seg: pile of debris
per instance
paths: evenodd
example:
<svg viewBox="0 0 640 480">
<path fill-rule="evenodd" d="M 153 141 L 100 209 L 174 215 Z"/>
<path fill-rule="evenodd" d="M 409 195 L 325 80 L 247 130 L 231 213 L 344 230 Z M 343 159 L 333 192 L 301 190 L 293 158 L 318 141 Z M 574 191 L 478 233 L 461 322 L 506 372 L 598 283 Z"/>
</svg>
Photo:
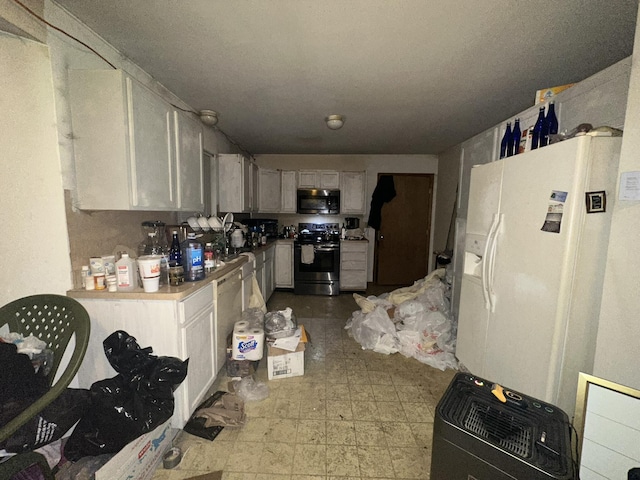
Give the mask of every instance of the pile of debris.
<svg viewBox="0 0 640 480">
<path fill-rule="evenodd" d="M 377 297 L 373 296 L 365 297 L 354 293 L 354 297 L 361 310 L 353 312 L 345 327 L 351 336 L 366 349 L 385 354 L 400 353 L 441 370 L 448 368 L 457 369 L 458 363 L 455 357 L 456 325 L 450 309 L 450 287 L 445 278 L 446 271 L 442 267 L 408 287 L 401 288 Z"/>
</svg>

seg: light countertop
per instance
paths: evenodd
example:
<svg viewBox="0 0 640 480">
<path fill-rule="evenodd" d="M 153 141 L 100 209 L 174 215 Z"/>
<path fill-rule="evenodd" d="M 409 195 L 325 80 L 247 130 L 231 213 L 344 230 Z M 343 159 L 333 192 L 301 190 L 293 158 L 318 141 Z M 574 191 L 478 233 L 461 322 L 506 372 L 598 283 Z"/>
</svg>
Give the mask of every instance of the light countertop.
<svg viewBox="0 0 640 480">
<path fill-rule="evenodd" d="M 238 257 L 227 262 L 222 266 L 217 268 L 204 279 L 200 281 L 192 282 L 185 282 L 179 286 L 162 285 L 157 292 L 149 293 L 144 292 L 143 288 L 139 287 L 132 291 L 124 292 L 110 292 L 106 289 L 102 290 L 95 290 L 75 289 L 67 291 L 67 296 L 78 299 L 100 299 L 107 300 L 111 299 L 144 300 L 181 300 L 194 293 L 203 287 L 239 268 L 250 260 L 247 255 L 239 255 Z M 262 248 L 268 248 L 269 244 Z"/>
</svg>

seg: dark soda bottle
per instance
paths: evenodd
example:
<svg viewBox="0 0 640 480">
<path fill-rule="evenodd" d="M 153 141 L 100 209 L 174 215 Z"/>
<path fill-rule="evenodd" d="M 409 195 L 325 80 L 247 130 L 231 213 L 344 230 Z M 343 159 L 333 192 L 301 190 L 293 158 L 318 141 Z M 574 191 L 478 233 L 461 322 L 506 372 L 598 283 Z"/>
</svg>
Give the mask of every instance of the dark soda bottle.
<svg viewBox="0 0 640 480">
<path fill-rule="evenodd" d="M 170 247 L 169 256 L 169 261 L 171 266 L 182 265 L 182 258 L 181 247 L 177 231 L 172 231 L 172 242 Z"/>
<path fill-rule="evenodd" d="M 554 135 L 558 133 L 558 122 L 557 117 L 555 111 L 555 106 L 553 101 L 548 106 L 547 112 L 545 120 L 546 120 L 548 131 L 548 135 Z"/>
<path fill-rule="evenodd" d="M 507 156 L 508 144 L 513 141 L 512 140 L 511 123 L 507 122 L 505 133 L 501 141 L 500 152 L 500 159 L 505 158 L 503 157 Z"/>
<path fill-rule="evenodd" d="M 515 121 L 513 130 L 512 134 L 513 144 L 513 155 L 517 155 L 519 153 L 520 141 L 521 137 L 520 120 L 516 118 Z"/>
<path fill-rule="evenodd" d="M 536 149 L 539 147 L 546 145 L 546 143 L 543 145 L 541 142 L 541 138 L 543 133 L 546 129 L 545 124 L 545 110 L 544 106 L 539 108 L 539 114 L 533 130 L 532 139 L 531 150 Z"/>
</svg>

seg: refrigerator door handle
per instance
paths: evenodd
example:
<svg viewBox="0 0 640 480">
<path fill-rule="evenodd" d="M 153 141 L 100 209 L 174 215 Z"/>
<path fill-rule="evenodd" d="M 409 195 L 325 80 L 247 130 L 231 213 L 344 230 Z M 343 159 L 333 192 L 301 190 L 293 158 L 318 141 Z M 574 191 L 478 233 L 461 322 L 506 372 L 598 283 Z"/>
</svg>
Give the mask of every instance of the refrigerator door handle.
<svg viewBox="0 0 640 480">
<path fill-rule="evenodd" d="M 497 240 L 503 220 L 504 214 L 496 214 L 493 221 L 496 222 L 496 227 L 491 241 L 490 254 L 489 258 L 487 259 L 488 263 L 487 286 L 490 308 L 490 312 L 495 312 L 495 307 L 497 298 L 494 289 L 494 272 L 496 252 L 497 244 Z"/>
<path fill-rule="evenodd" d="M 489 292 L 489 264 L 492 240 L 498 225 L 498 214 L 494 214 L 493 220 L 488 233 L 482 259 L 482 268 L 481 275 L 483 296 L 485 303 L 485 308 L 491 312 L 491 302 Z"/>
</svg>

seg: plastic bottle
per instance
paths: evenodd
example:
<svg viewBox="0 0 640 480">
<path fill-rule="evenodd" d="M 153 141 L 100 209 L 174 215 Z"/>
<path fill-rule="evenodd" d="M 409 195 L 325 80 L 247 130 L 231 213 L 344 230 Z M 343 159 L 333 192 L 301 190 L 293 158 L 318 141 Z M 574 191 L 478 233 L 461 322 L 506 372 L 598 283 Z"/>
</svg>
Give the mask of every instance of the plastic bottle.
<svg viewBox="0 0 640 480">
<path fill-rule="evenodd" d="M 82 288 L 86 288 L 87 279 L 90 275 L 90 270 L 88 265 L 83 265 L 81 269 L 81 284 Z"/>
<path fill-rule="evenodd" d="M 558 133 L 558 122 L 557 117 L 555 111 L 555 107 L 554 102 L 550 102 L 548 106 L 547 113 L 545 119 L 547 124 L 548 134 L 549 135 L 554 135 Z M 548 140 L 548 135 L 547 137 Z"/>
<path fill-rule="evenodd" d="M 542 144 L 542 139 L 543 131 L 546 130 L 545 125 L 545 108 L 540 106 L 538 117 L 533 130 L 531 149 L 534 150 L 547 144 Z"/>
<path fill-rule="evenodd" d="M 185 281 L 197 281 L 205 278 L 204 263 L 204 257 L 203 246 L 196 238 L 196 233 L 189 233 L 186 240 L 182 244 L 182 264 L 184 271 Z"/>
<path fill-rule="evenodd" d="M 121 257 L 116 263 L 117 291 L 133 291 L 137 286 L 137 266 L 135 260 L 129 257 L 128 253 L 122 252 Z"/>
<path fill-rule="evenodd" d="M 507 155 L 507 151 L 509 142 L 512 141 L 511 123 L 507 121 L 507 124 L 505 132 L 501 141 L 500 152 L 500 159 L 505 158 Z"/>
<path fill-rule="evenodd" d="M 204 254 L 204 268 L 206 274 L 210 273 L 214 271 L 216 267 L 214 249 L 213 242 L 205 243 Z"/>
<path fill-rule="evenodd" d="M 516 117 L 512 133 L 512 143 L 511 148 L 512 155 L 516 155 L 519 153 L 520 141 L 521 137 L 520 120 Z"/>
<path fill-rule="evenodd" d="M 169 261 L 171 266 L 182 265 L 182 255 L 180 242 L 178 236 L 178 230 L 174 230 L 172 233 L 172 241 L 169 252 Z"/>
</svg>

